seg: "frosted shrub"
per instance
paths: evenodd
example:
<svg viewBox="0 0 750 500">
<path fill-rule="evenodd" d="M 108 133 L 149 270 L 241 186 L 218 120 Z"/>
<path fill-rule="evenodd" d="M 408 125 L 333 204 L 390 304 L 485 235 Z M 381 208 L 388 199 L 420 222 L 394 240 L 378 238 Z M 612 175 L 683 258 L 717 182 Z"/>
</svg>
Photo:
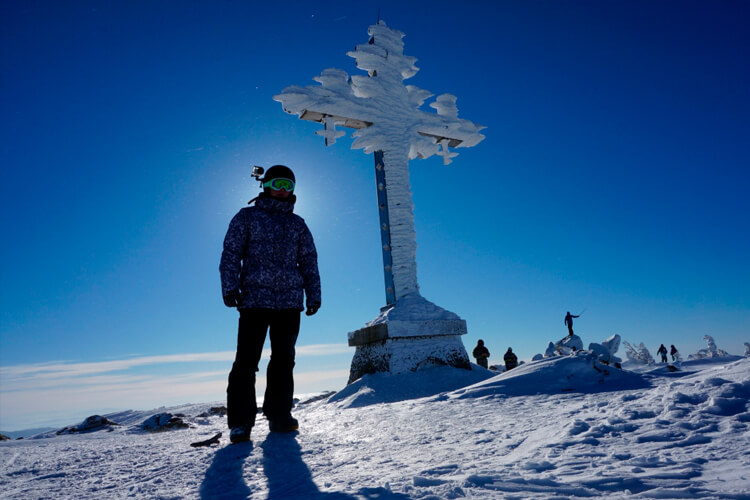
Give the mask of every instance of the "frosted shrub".
<svg viewBox="0 0 750 500">
<path fill-rule="evenodd" d="M 638 347 L 634 347 L 629 343 L 627 341 L 623 341 L 623 345 L 625 346 L 626 350 L 626 355 L 629 361 L 640 364 L 644 364 L 649 365 L 656 363 L 655 362 L 649 351 L 643 343 L 640 343 Z"/>
<path fill-rule="evenodd" d="M 688 359 L 698 359 L 719 357 L 728 356 L 727 352 L 721 349 L 718 349 L 714 340 L 710 335 L 704 335 L 703 339 L 707 342 L 707 348 L 701 349 L 696 353 L 688 356 Z"/>
<path fill-rule="evenodd" d="M 750 343 L 746 342 L 744 343 L 745 349 L 744 357 L 750 357 Z"/>
</svg>

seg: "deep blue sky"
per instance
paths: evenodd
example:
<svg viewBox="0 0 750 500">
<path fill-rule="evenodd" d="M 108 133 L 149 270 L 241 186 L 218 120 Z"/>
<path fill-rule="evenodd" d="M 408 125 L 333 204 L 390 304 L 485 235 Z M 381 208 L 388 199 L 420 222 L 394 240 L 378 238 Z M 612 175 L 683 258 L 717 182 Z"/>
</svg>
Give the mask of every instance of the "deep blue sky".
<svg viewBox="0 0 750 500">
<path fill-rule="evenodd" d="M 249 175 L 251 165 L 289 164 L 298 175 L 298 213 L 308 221 L 319 249 L 324 308 L 302 326 L 300 345 L 346 343 L 346 333 L 375 317 L 384 302 L 372 157 L 350 149 L 350 138 L 326 149 L 315 125 L 286 114 L 271 97 L 289 84 L 306 85 L 327 66 L 360 75 L 347 51 L 367 40 L 367 27 L 380 18 L 405 33 L 405 54 L 417 57 L 420 72 L 405 83 L 458 96 L 459 116 L 486 125 L 484 142 L 461 153 L 448 168 L 437 158 L 410 162 L 417 231 L 419 281 L 424 296 L 468 320 L 467 349 L 483 338 L 497 361 L 508 346 L 527 359 L 564 335 L 563 314 L 587 309 L 575 326 L 586 344 L 617 333 L 630 343 L 675 344 L 687 355 L 704 346 L 701 336 L 711 333 L 721 348 L 740 354 L 750 339 L 750 193 L 750 2 L 583 1 L 492 2 L 376 1 L 280 2 L 54 2 L 4 1 L 0 7 L 0 140 L 2 240 L 0 244 L 0 366 L 67 361 L 90 362 L 141 356 L 234 350 L 236 314 L 222 306 L 217 265 L 228 221 L 258 190 Z M 348 369 L 349 353 L 312 360 L 307 369 Z"/>
</svg>

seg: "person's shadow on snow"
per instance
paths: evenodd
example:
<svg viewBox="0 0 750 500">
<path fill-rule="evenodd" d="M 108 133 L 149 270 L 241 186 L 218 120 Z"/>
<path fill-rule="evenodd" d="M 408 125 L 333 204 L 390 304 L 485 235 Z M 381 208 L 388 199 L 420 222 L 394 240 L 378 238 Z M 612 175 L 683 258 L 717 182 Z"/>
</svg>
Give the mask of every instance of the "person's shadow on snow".
<svg viewBox="0 0 750 500">
<path fill-rule="evenodd" d="M 370 499 L 387 500 L 396 500 L 409 499 L 406 495 L 393 493 L 384 488 L 364 488 L 357 492 L 357 496 L 353 496 L 339 492 L 321 492 L 313 481 L 312 473 L 302 459 L 302 451 L 297 441 L 296 433 L 269 433 L 261 447 L 263 451 L 263 465 L 268 483 L 268 500 L 297 499 L 344 500 Z"/>
<path fill-rule="evenodd" d="M 203 500 L 224 498 L 228 499 L 243 498 L 250 498 L 251 492 L 243 478 L 243 466 L 246 460 L 251 454 L 253 450 L 253 442 L 247 442 L 225 446 L 217 451 L 212 462 L 207 471 L 200 489 L 200 496 Z"/>
</svg>

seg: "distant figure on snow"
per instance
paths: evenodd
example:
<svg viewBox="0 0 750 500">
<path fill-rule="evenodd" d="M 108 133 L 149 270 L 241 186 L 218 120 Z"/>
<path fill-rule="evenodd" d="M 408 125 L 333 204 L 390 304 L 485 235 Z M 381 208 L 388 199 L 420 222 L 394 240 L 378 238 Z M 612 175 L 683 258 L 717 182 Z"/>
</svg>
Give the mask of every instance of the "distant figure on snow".
<svg viewBox="0 0 750 500">
<path fill-rule="evenodd" d="M 513 353 L 511 348 L 509 347 L 507 351 L 504 356 L 504 360 L 506 369 L 508 371 L 518 366 L 518 361 L 517 356 Z"/>
<path fill-rule="evenodd" d="M 473 357 L 476 357 L 477 364 L 485 368 L 488 368 L 488 359 L 490 355 L 489 351 L 484 345 L 484 340 L 480 339 L 477 344 L 473 351 Z"/>
<path fill-rule="evenodd" d="M 660 354 L 661 358 L 661 362 L 667 363 L 668 362 L 667 355 L 667 351 L 666 347 L 662 344 L 661 344 L 659 350 L 658 348 L 657 354 Z"/>
<path fill-rule="evenodd" d="M 672 358 L 672 360 L 673 362 L 677 361 L 678 355 L 679 357 L 678 351 L 674 345 L 671 345 L 670 353 Z"/>
<path fill-rule="evenodd" d="M 573 315 L 568 311 L 565 317 L 564 323 L 568 328 L 569 336 L 571 336 L 574 334 L 573 329 L 573 318 L 577 318 L 581 316 L 579 315 Z"/>
</svg>

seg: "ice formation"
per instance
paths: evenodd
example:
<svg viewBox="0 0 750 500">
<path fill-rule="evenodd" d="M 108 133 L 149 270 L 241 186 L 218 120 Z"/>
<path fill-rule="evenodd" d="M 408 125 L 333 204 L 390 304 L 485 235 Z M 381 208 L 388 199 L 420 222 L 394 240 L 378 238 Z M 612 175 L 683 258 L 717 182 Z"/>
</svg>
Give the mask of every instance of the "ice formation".
<svg viewBox="0 0 750 500">
<path fill-rule="evenodd" d="M 449 147 L 473 147 L 485 137 L 479 132 L 483 127 L 464 119 L 459 119 L 455 96 L 448 94 L 439 95 L 430 106 L 437 112 L 429 112 L 419 109 L 432 93 L 412 85 L 404 85 L 403 81 L 417 74 L 416 58 L 404 54 L 403 33 L 387 27 L 383 20 L 368 29 L 370 37 L 367 43 L 357 45 L 348 55 L 354 58 L 359 69 L 366 71 L 367 75 L 348 75 L 345 71 L 333 68 L 326 69 L 315 79 L 320 86 L 290 86 L 274 97 L 289 114 L 324 123 L 324 130 L 317 133 L 324 137 L 327 145 L 333 144 L 344 134 L 335 127 L 342 126 L 356 128 L 352 148 L 362 148 L 366 154 L 383 150 L 391 243 L 392 271 L 396 301 L 419 292 L 416 268 L 416 240 L 408 165 L 410 159 L 441 155 L 447 165 L 455 155 Z M 434 320 L 445 314 L 441 308 L 432 310 Z"/>
<path fill-rule="evenodd" d="M 606 364 L 612 364 L 621 363 L 621 359 L 615 355 L 619 348 L 621 340 L 620 335 L 614 334 L 600 344 L 596 343 L 589 343 L 589 350 L 593 352 L 597 360 Z"/>
<path fill-rule="evenodd" d="M 643 343 L 640 343 L 638 347 L 636 348 L 626 341 L 622 343 L 626 349 L 626 355 L 629 361 L 639 364 L 643 364 L 650 365 L 656 363 L 646 347 Z"/>
<path fill-rule="evenodd" d="M 558 354 L 554 343 L 550 341 L 544 353 L 544 357 L 550 357 L 555 356 Z"/>
<path fill-rule="evenodd" d="M 703 339 L 707 342 L 707 348 L 701 349 L 696 353 L 688 356 L 688 359 L 697 359 L 719 357 L 728 356 L 727 352 L 717 347 L 715 342 L 712 336 L 708 335 L 704 335 Z"/>
<path fill-rule="evenodd" d="M 576 351 L 580 351 L 583 350 L 583 343 L 580 337 L 574 334 L 566 337 L 555 343 L 555 348 L 557 353 L 566 355 Z"/>
<path fill-rule="evenodd" d="M 422 320 L 426 318 L 433 320 L 460 320 L 459 315 L 441 308 L 418 294 L 411 294 L 401 298 L 394 306 L 386 308 L 377 317 L 366 325 L 370 326 L 386 322 L 392 323 L 395 321 L 413 321 Z"/>
<path fill-rule="evenodd" d="M 595 358 L 598 362 L 615 365 L 621 363 L 622 359 L 615 355 L 619 348 L 621 341 L 621 337 L 616 334 L 599 343 L 590 343 L 587 352 Z M 571 336 L 567 336 L 555 343 L 549 342 L 545 352 L 544 356 L 539 355 L 535 356 L 533 360 L 543 359 L 560 355 L 568 355 L 581 353 L 583 350 L 583 343 L 580 337 L 575 334 Z"/>
</svg>

